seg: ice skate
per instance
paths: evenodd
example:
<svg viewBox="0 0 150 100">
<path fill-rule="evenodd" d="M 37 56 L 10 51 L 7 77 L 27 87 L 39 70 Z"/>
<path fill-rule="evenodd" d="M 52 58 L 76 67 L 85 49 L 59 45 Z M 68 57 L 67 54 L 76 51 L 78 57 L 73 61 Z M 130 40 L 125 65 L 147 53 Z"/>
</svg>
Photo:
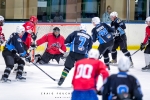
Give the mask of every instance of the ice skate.
<svg viewBox="0 0 150 100">
<path fill-rule="evenodd" d="M 11 80 L 7 78 L 3 77 L 3 76 L 2 74 L 1 82 L 3 83 L 7 82 L 11 82 Z"/>
<path fill-rule="evenodd" d="M 118 60 L 114 59 L 110 61 L 110 65 L 115 66 L 117 66 L 117 61 Z"/>
<path fill-rule="evenodd" d="M 58 83 L 58 84 L 60 87 L 63 83 L 65 79 L 64 77 L 61 77 Z"/>
<path fill-rule="evenodd" d="M 16 78 L 17 81 L 25 81 L 26 79 L 27 78 L 20 76 L 22 75 L 17 75 Z"/>
<path fill-rule="evenodd" d="M 25 76 L 27 75 L 27 72 L 25 71 L 23 71 L 22 75 Z"/>
<path fill-rule="evenodd" d="M 150 70 L 150 65 L 143 67 L 142 70 L 144 72 L 149 72 Z"/>
</svg>

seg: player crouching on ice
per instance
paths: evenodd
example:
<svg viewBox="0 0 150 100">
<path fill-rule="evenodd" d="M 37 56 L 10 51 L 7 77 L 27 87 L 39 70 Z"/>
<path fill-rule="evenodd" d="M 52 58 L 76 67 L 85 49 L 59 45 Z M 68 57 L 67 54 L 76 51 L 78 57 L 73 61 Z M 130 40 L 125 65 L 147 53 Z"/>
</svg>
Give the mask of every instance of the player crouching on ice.
<svg viewBox="0 0 150 100">
<path fill-rule="evenodd" d="M 139 82 L 134 76 L 130 75 L 127 74 L 128 69 L 129 70 L 131 62 L 129 57 L 128 57 L 125 56 L 120 59 L 119 58 L 118 66 L 119 72 L 118 74 L 114 74 L 108 77 L 104 83 L 101 89 L 101 91 L 102 92 L 97 92 L 102 95 L 102 100 L 144 100 L 142 99 L 143 95 L 141 89 L 140 83 Z"/>
<path fill-rule="evenodd" d="M 23 61 L 21 57 L 23 57 L 27 60 L 26 61 L 30 62 L 31 59 L 26 52 L 23 46 L 22 40 L 21 40 L 20 36 L 22 36 L 25 32 L 25 28 L 22 26 L 17 26 L 16 31 L 16 32 L 11 34 L 10 37 L 6 43 L 4 49 L 2 53 L 6 66 L 6 70 L 5 68 L 4 73 L 2 76 L 1 80 L 4 82 L 10 81 L 12 80 L 8 79 L 10 73 L 13 68 L 15 63 L 19 64 L 18 65 L 18 69 L 16 75 L 16 79 L 19 80 L 26 80 L 26 78 L 22 77 L 22 73 L 24 68 L 25 63 L 24 60 Z M 18 53 L 19 55 L 19 56 L 17 55 Z"/>
<path fill-rule="evenodd" d="M 98 60 L 99 56 L 99 51 L 95 49 L 91 49 L 88 54 L 88 58 L 83 59 L 76 62 L 75 67 L 75 69 L 73 78 L 72 83 L 74 91 L 73 89 L 73 91 L 71 100 L 98 100 L 97 94 L 96 91 L 97 91 L 96 88 L 97 82 L 99 75 L 102 75 L 104 81 L 109 75 L 109 74 L 107 70 L 107 67 L 102 61 Z M 105 100 L 107 100 L 106 98 Z"/>
<path fill-rule="evenodd" d="M 141 51 L 145 48 L 144 55 L 145 56 L 145 63 L 146 63 L 146 66 L 142 68 L 142 71 L 150 71 L 150 17 L 148 17 L 146 18 L 146 23 L 148 26 L 146 27 L 146 35 L 145 35 L 145 38 L 142 44 L 142 42 L 140 47 Z M 145 46 L 147 47 L 145 48 Z M 148 43 L 148 44 L 147 43 Z M 146 46 L 147 45 L 147 46 Z"/>
<path fill-rule="evenodd" d="M 36 41 L 36 44 L 32 44 L 31 46 L 32 48 L 36 48 L 36 46 L 38 46 L 46 42 L 48 43 L 47 46 L 48 46 L 45 51 L 43 55 L 42 56 L 39 54 L 35 55 L 35 62 L 39 62 L 39 64 L 47 64 L 51 59 L 55 59 L 59 65 L 59 62 L 61 58 L 61 56 L 62 58 L 64 54 L 62 54 L 66 52 L 66 47 L 64 43 L 65 40 L 63 36 L 61 35 L 60 34 L 60 29 L 57 27 L 56 26 L 53 30 L 53 33 L 49 33 L 45 35 L 41 38 Z"/>
</svg>

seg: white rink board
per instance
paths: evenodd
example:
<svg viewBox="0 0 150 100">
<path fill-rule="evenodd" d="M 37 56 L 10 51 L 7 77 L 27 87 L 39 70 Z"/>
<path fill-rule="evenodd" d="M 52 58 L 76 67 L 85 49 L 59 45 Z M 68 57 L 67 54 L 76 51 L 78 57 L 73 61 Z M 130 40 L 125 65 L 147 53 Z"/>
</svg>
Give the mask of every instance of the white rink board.
<svg viewBox="0 0 150 100">
<path fill-rule="evenodd" d="M 27 78 L 26 82 L 18 82 L 4 83 L 0 83 L 0 100 L 70 100 L 70 95 L 72 91 L 71 86 L 71 82 L 73 73 L 73 69 L 72 69 L 63 85 L 61 86 L 64 88 L 57 88 L 57 83 L 53 81 L 37 68 L 34 66 L 25 66 L 25 71 L 29 72 L 28 73 L 26 77 Z M 145 66 L 144 57 L 144 56 L 143 52 L 140 51 L 134 55 L 133 56 L 134 68 L 132 69 L 130 69 L 129 73 L 133 74 L 136 78 L 138 78 L 141 84 L 144 96 L 143 100 L 150 100 L 150 93 L 149 95 L 150 89 L 150 85 L 149 87 L 150 82 L 149 78 L 150 74 L 150 72 L 141 72 L 141 67 Z M 45 65 L 47 66 L 40 66 L 40 68 L 41 68 L 47 72 L 48 74 L 57 79 L 59 79 L 59 78 L 64 67 L 62 66 L 49 66 Z M 0 78 L 5 68 L 4 62 L 2 57 L 0 57 L 1 61 L 0 62 Z M 111 66 L 111 73 L 115 73 L 118 72 L 117 67 L 113 66 Z M 9 78 L 13 80 L 15 77 L 16 76 L 12 73 Z M 122 56 L 123 55 L 119 50 L 118 54 L 118 58 Z M 133 52 L 135 51 L 131 51 L 131 55 Z M 45 95 L 43 94 L 46 93 Z M 60 92 L 60 96 L 59 94 Z"/>
</svg>

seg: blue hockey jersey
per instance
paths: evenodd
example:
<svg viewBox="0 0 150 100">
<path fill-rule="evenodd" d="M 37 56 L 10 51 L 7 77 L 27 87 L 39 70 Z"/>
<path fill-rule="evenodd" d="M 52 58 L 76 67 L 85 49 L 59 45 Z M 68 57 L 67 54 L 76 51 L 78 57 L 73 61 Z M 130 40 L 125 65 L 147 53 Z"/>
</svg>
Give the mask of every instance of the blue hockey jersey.
<svg viewBox="0 0 150 100">
<path fill-rule="evenodd" d="M 75 31 L 72 33 L 66 38 L 65 43 L 66 45 L 70 45 L 70 51 L 82 54 L 87 54 L 88 51 L 92 48 L 92 44 L 93 44 L 91 36 L 84 31 Z"/>
<path fill-rule="evenodd" d="M 111 22 L 111 27 L 116 31 L 114 32 L 119 34 L 116 36 L 120 36 L 124 34 L 125 34 L 126 25 L 125 24 L 121 19 L 117 18 L 115 20 Z"/>
<path fill-rule="evenodd" d="M 117 99 L 113 99 L 114 100 L 120 100 L 118 96 L 119 95 L 123 94 L 121 93 L 125 93 L 129 95 L 130 95 L 130 99 L 133 100 L 142 100 L 143 95 L 141 89 L 140 83 L 139 82 L 134 76 L 130 75 L 129 75 L 125 72 L 119 72 L 118 74 L 114 74 L 108 77 L 107 80 L 106 79 L 101 89 L 102 95 L 102 100 L 112 100 L 112 99 L 112 98 L 116 98 Z M 121 99 L 124 100 L 126 99 Z M 136 99 L 133 99 L 134 98 Z"/>
<path fill-rule="evenodd" d="M 9 50 L 10 51 L 11 51 L 15 50 L 16 52 L 17 53 L 21 56 L 23 57 L 26 56 L 26 51 L 24 49 L 21 38 L 19 37 L 18 33 L 12 33 L 10 36 L 10 37 L 6 43 L 5 46 L 5 48 Z"/>
<path fill-rule="evenodd" d="M 100 44 L 106 43 L 112 40 L 113 40 L 113 35 L 114 29 L 109 26 L 105 23 L 99 23 L 101 24 L 97 24 L 96 27 L 95 26 L 92 30 L 92 36 L 93 42 L 97 42 L 95 41 L 98 40 Z"/>
</svg>

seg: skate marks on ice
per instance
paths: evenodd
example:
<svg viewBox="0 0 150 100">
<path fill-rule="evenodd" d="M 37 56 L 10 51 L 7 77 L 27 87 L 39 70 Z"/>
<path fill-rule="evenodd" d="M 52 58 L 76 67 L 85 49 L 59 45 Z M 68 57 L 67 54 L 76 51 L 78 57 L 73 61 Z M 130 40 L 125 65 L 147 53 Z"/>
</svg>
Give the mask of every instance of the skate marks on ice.
<svg viewBox="0 0 150 100">
<path fill-rule="evenodd" d="M 71 87 L 67 86 L 69 87 L 56 86 L 53 86 L 49 87 L 44 87 L 44 89 L 48 89 L 61 90 L 72 90 L 74 89 L 70 86 Z"/>
</svg>

